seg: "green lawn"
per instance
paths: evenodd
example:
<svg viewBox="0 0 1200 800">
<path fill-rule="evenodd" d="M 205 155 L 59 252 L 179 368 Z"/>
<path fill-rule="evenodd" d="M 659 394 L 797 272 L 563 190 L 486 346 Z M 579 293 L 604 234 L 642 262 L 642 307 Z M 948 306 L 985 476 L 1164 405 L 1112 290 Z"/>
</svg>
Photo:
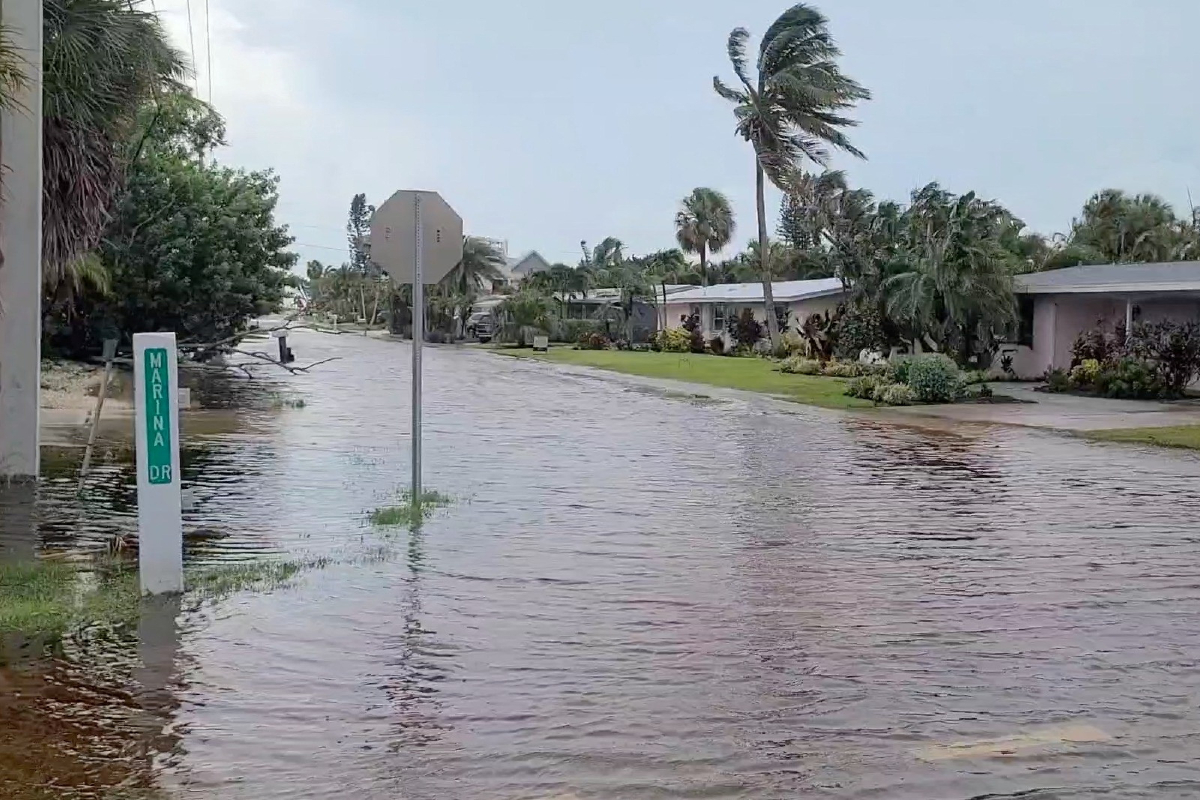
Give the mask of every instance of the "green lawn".
<svg viewBox="0 0 1200 800">
<path fill-rule="evenodd" d="M 604 350 L 600 351 L 579 350 L 553 347 L 548 353 L 536 353 L 528 349 L 496 349 L 501 354 L 558 363 L 592 367 L 645 377 L 670 379 L 775 395 L 795 402 L 827 408 L 839 409 L 873 407 L 871 402 L 844 396 L 846 380 L 817 376 L 790 375 L 777 372 L 777 363 L 761 358 L 739 358 L 708 355 Z"/>
<path fill-rule="evenodd" d="M 1148 444 L 1162 447 L 1196 449 L 1200 449 L 1200 425 L 1184 425 L 1182 426 L 1118 429 L 1081 432 L 1081 435 L 1086 438 L 1099 441 Z"/>
</svg>

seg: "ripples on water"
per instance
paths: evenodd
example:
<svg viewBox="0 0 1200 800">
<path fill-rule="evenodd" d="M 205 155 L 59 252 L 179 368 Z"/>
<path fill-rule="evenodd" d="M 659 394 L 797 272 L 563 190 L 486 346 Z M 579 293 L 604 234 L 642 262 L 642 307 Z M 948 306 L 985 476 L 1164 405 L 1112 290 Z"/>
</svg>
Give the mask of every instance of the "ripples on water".
<svg viewBox="0 0 1200 800">
<path fill-rule="evenodd" d="M 1189 455 L 1090 444 L 1017 429 L 938 432 L 738 399 L 710 402 L 470 351 L 432 348 L 427 361 L 427 486 L 461 499 L 414 537 L 397 537 L 394 556 L 309 573 L 294 589 L 241 597 L 176 618 L 170 607 L 146 613 L 140 633 L 71 645 L 59 658 L 0 671 L 0 797 L 103 797 L 106 786 L 159 787 L 189 798 L 371 797 L 440 798 L 1181 798 L 1200 795 L 1200 564 L 1200 461 Z M 299 358 L 345 357 L 287 384 L 308 401 L 304 409 L 242 411 L 237 428 L 193 443 L 188 524 L 211 534 L 189 554 L 195 559 L 241 558 L 251 553 L 355 553 L 380 545 L 362 518 L 408 479 L 407 346 L 357 338 L 297 334 Z M 43 547 L 66 547 L 135 524 L 126 468 L 108 465 L 81 507 L 69 501 L 71 476 L 46 483 L 39 506 Z M 939 746 L 1082 728 L 1090 741 L 1038 745 L 1018 740 L 951 754 Z"/>
</svg>

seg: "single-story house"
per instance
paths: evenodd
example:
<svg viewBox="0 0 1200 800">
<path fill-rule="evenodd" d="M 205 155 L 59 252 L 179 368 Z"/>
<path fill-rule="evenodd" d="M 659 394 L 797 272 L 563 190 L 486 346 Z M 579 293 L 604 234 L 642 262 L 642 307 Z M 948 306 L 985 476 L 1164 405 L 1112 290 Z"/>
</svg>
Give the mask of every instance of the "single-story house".
<svg viewBox="0 0 1200 800">
<path fill-rule="evenodd" d="M 519 283 L 533 273 L 551 270 L 551 265 L 536 251 L 531 251 L 521 256 L 506 258 L 506 263 L 504 271 L 509 282 L 514 285 Z"/>
<path fill-rule="evenodd" d="M 1020 313 L 1017 341 L 1000 350 L 1013 356 L 1013 368 L 1021 378 L 1036 378 L 1053 369 L 1068 369 L 1071 365 L 1073 344 L 1081 333 L 1100 327 L 1112 332 L 1122 326 L 1127 330 L 1137 321 L 1147 322 L 1200 320 L 1200 261 L 1080 266 L 1018 276 L 1016 288 Z"/>
<path fill-rule="evenodd" d="M 766 323 L 762 282 L 697 287 L 669 294 L 664 307 L 666 327 L 679 329 L 688 315 L 699 314 L 705 339 L 725 334 L 728 321 L 750 307 L 759 322 Z M 781 330 L 796 330 L 806 318 L 815 313 L 833 312 L 845 298 L 845 287 L 838 277 L 812 280 L 773 282 L 772 287 L 776 311 Z"/>
</svg>

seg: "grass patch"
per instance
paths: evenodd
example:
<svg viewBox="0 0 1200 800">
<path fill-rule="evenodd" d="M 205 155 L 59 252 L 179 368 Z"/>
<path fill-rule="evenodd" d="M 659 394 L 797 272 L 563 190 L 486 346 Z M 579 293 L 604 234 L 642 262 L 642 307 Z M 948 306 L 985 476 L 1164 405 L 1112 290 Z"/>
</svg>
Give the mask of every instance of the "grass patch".
<svg viewBox="0 0 1200 800">
<path fill-rule="evenodd" d="M 549 362 L 591 367 L 644 377 L 670 379 L 774 395 L 794 402 L 827 408 L 840 409 L 874 407 L 872 402 L 845 396 L 846 380 L 821 376 L 790 375 L 778 372 L 776 362 L 761 358 L 743 358 L 696 354 L 663 353 L 601 350 L 595 351 L 560 348 L 544 353 L 535 353 L 530 350 L 496 350 L 503 355 Z"/>
<path fill-rule="evenodd" d="M 411 492 L 406 490 L 399 495 L 400 502 L 394 505 L 377 508 L 369 516 L 371 524 L 380 527 L 415 527 L 431 517 L 438 509 L 447 507 L 453 503 L 453 499 L 434 491 L 422 492 L 420 503 L 414 503 Z"/>
<path fill-rule="evenodd" d="M 1097 441 L 1144 444 L 1161 447 L 1200 450 L 1200 425 L 1185 425 L 1181 426 L 1137 428 L 1085 431 L 1078 433 L 1084 438 Z"/>
<path fill-rule="evenodd" d="M 80 566 L 54 561 L 42 561 L 0 565 L 0 633 L 17 633 L 32 637 L 40 636 L 56 639 L 91 626 L 118 626 L 135 623 L 138 619 L 141 597 L 137 568 L 133 565 L 109 559 Z M 327 558 L 295 561 L 261 561 L 185 569 L 186 596 L 192 603 L 223 599 L 241 591 L 266 591 L 287 585 L 304 570 L 327 566 Z"/>
</svg>

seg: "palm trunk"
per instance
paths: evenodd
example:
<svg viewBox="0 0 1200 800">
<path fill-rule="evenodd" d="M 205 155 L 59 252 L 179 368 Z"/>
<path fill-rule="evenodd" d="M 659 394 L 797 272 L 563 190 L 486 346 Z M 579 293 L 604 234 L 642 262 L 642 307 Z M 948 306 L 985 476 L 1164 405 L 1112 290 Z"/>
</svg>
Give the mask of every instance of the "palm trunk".
<svg viewBox="0 0 1200 800">
<path fill-rule="evenodd" d="M 777 351 L 781 344 L 778 323 L 775 313 L 765 204 L 765 177 L 761 162 L 756 157 L 756 198 L 760 262 L 763 286 L 764 308 L 766 322 L 772 349 Z"/>
<path fill-rule="evenodd" d="M 699 250 L 701 278 L 701 287 L 708 287 L 707 256 L 707 247 L 702 243 Z"/>
</svg>

